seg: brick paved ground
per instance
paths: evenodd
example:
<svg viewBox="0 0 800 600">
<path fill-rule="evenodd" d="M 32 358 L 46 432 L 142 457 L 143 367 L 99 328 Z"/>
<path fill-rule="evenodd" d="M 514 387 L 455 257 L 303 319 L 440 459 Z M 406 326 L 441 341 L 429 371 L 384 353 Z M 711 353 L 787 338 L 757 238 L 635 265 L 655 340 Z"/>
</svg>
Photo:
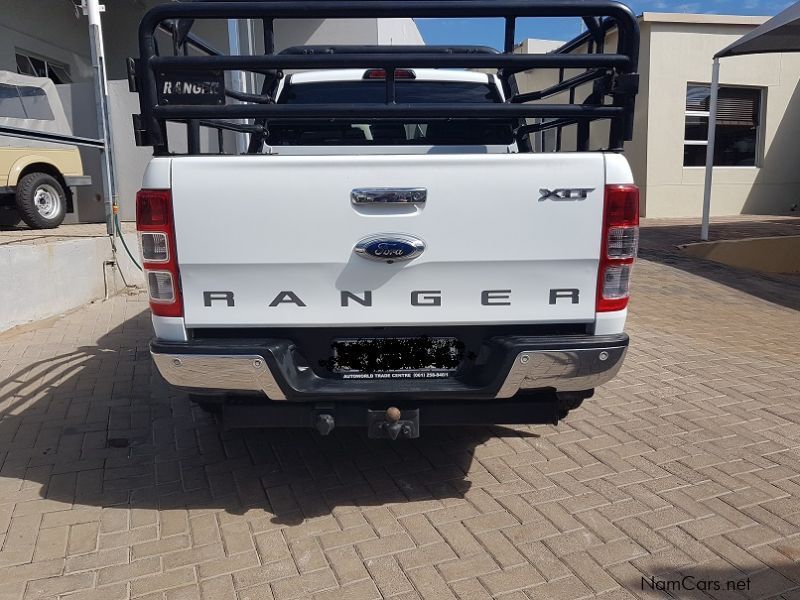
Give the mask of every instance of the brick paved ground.
<svg viewBox="0 0 800 600">
<path fill-rule="evenodd" d="M 219 432 L 214 421 L 164 385 L 153 372 L 147 350 L 149 325 L 142 297 L 118 297 L 44 324 L 0 336 L 0 599 L 188 599 L 395 598 L 472 599 L 665 598 L 668 594 L 641 590 L 642 576 L 669 582 L 687 573 L 702 579 L 750 581 L 749 591 L 710 591 L 713 598 L 800 598 L 800 313 L 785 302 L 767 302 L 763 297 L 795 294 L 793 279 L 765 279 L 678 257 L 648 229 L 637 271 L 629 330 L 634 342 L 622 375 L 560 426 L 428 430 L 420 441 L 393 444 L 371 441 L 352 431 L 322 439 L 307 432 Z M 675 598 L 709 597 L 698 591 L 672 592 Z"/>
<path fill-rule="evenodd" d="M 744 239 L 742 238 L 800 235 L 800 216 L 740 215 L 741 216 L 715 217 L 711 220 L 709 232 L 710 241 Z M 671 249 L 680 244 L 700 242 L 701 227 L 698 219 L 689 218 L 681 219 L 672 218 L 668 219 L 651 218 L 642 220 L 642 224 L 647 230 L 646 242 L 650 247 L 657 246 Z"/>
<path fill-rule="evenodd" d="M 696 219 L 646 219 L 639 254 L 643 258 L 680 269 L 692 274 L 704 277 L 768 301 L 800 311 L 800 275 L 759 274 L 708 261 L 695 260 L 676 248 L 680 245 L 700 241 L 700 225 Z M 730 217 L 713 219 L 710 229 L 710 241 L 779 236 L 800 236 L 800 217 L 784 217 L 762 216 L 758 217 Z"/>
</svg>

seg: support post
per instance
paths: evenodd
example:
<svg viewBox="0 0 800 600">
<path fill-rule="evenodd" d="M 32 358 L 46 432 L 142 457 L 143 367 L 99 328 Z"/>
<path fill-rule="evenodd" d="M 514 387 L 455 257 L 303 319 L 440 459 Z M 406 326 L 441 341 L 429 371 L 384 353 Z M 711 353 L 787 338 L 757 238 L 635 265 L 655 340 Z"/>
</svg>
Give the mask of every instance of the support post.
<svg viewBox="0 0 800 600">
<path fill-rule="evenodd" d="M 115 232 L 114 217 L 114 207 L 116 203 L 117 195 L 113 155 L 113 148 L 109 117 L 107 77 L 105 65 L 105 57 L 102 32 L 101 15 L 105 7 L 99 4 L 99 0 L 84 0 L 82 7 L 84 15 L 88 16 L 91 57 L 94 74 L 97 120 L 99 138 L 103 141 L 102 156 L 102 172 L 105 212 L 108 236 L 113 236 Z"/>
<path fill-rule="evenodd" d="M 247 55 L 255 55 L 255 36 L 254 23 L 253 19 L 246 19 L 247 47 Z M 256 74 L 253 72 L 249 72 L 246 87 L 246 91 L 253 94 L 257 94 L 257 89 Z"/>
<path fill-rule="evenodd" d="M 240 30 L 238 19 L 229 19 L 228 23 L 229 55 L 241 55 Z M 241 92 L 246 92 L 246 83 L 241 70 L 230 70 L 231 84 L 231 88 L 236 91 Z M 247 149 L 247 140 L 244 133 L 236 133 L 235 136 L 237 154 L 244 154 Z"/>
<path fill-rule="evenodd" d="M 716 56 L 713 63 L 709 115 L 708 146 L 707 145 L 706 165 L 703 210 L 701 232 L 701 240 L 708 241 L 709 237 L 710 217 L 711 200 L 713 179 L 713 172 L 716 137 L 717 109 L 719 90 L 720 68 L 720 59 Z"/>
</svg>

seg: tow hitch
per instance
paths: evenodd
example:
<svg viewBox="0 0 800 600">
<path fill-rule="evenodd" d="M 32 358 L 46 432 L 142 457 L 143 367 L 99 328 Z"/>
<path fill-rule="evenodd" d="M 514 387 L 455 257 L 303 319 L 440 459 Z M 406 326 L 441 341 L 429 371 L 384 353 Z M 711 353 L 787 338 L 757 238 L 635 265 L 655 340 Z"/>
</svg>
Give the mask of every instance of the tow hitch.
<svg viewBox="0 0 800 600">
<path fill-rule="evenodd" d="M 385 411 L 375 410 L 368 410 L 368 438 L 387 438 L 393 440 L 400 438 L 413 439 L 419 437 L 419 410 L 415 409 L 402 411 L 396 407 L 391 407 Z"/>
<path fill-rule="evenodd" d="M 401 411 L 396 407 L 391 407 L 386 410 L 367 410 L 368 437 L 372 439 L 413 439 L 419 437 L 419 409 Z M 326 412 L 321 412 L 316 415 L 314 426 L 321 435 L 325 436 L 330 434 L 336 426 L 336 420 L 333 414 Z"/>
<path fill-rule="evenodd" d="M 366 424 L 368 437 L 375 439 L 414 439 L 420 437 L 420 412 L 424 413 L 426 427 L 446 426 L 505 425 L 538 423 L 557 424 L 560 413 L 574 406 L 564 406 L 555 393 L 521 394 L 513 399 L 488 402 L 446 401 L 430 402 L 418 408 L 393 406 L 385 408 L 364 402 L 322 402 L 312 403 L 277 401 L 264 402 L 257 398 L 231 398 L 222 404 L 222 422 L 226 429 L 255 428 L 314 428 L 322 435 L 329 435 L 337 428 L 363 428 Z M 576 407 L 581 398 L 591 393 L 575 393 Z"/>
</svg>

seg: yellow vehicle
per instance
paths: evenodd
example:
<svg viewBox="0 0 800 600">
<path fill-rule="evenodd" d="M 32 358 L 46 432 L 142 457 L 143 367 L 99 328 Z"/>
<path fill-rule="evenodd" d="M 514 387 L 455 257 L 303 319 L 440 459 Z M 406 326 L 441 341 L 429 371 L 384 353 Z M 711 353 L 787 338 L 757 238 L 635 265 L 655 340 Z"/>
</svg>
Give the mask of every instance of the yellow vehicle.
<svg viewBox="0 0 800 600">
<path fill-rule="evenodd" d="M 16 224 L 20 219 L 33 229 L 55 228 L 62 223 L 68 210 L 73 208 L 73 187 L 91 184 L 91 178 L 85 175 L 78 148 L 72 145 L 0 134 L 0 224 Z M 22 131 L 34 138 L 39 134 L 58 134 L 68 136 L 72 133 L 53 82 L 46 78 L 30 77 L 0 70 L 0 125 Z"/>
</svg>

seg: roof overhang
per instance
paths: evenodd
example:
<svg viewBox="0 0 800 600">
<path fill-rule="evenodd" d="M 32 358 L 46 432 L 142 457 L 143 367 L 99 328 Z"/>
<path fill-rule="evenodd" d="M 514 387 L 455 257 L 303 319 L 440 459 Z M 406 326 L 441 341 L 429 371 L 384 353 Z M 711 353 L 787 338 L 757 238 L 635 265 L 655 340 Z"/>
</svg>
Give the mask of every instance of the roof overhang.
<svg viewBox="0 0 800 600">
<path fill-rule="evenodd" d="M 755 54 L 789 52 L 800 52 L 800 2 L 798 2 L 716 54 L 715 58 Z"/>
<path fill-rule="evenodd" d="M 720 25 L 743 26 L 758 26 L 763 24 L 769 20 L 769 17 L 763 16 L 748 16 L 716 14 L 682 13 L 643 12 L 639 17 L 641 22 L 648 23 L 668 23 L 702 25 Z"/>
</svg>

